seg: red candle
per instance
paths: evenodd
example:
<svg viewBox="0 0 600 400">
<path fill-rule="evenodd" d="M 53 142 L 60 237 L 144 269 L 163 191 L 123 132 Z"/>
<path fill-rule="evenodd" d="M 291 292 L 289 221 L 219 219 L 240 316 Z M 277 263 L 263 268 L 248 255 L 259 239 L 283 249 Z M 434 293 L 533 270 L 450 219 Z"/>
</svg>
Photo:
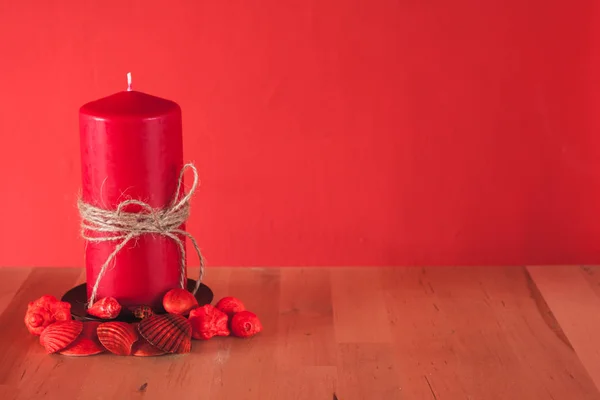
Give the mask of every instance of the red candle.
<svg viewBox="0 0 600 400">
<path fill-rule="evenodd" d="M 167 207 L 173 200 L 183 162 L 181 108 L 174 102 L 139 92 L 128 90 L 85 104 L 80 110 L 81 165 L 82 171 L 82 200 L 90 205 L 108 210 L 115 210 L 119 203 L 129 199 L 140 200 L 157 209 Z M 158 306 L 166 291 L 180 286 L 181 269 L 179 248 L 171 238 L 154 234 L 144 234 L 127 243 L 117 254 L 99 283 L 96 300 L 109 296 L 115 297 L 124 306 L 145 305 Z M 118 243 L 112 241 L 87 243 L 85 254 L 88 300 L 101 268 Z"/>
</svg>

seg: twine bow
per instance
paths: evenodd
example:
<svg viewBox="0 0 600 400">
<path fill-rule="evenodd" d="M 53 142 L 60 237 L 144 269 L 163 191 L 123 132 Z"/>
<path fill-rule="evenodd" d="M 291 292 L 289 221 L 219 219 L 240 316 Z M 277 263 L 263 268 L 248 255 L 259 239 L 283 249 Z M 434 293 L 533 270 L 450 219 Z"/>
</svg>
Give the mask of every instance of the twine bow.
<svg viewBox="0 0 600 400">
<path fill-rule="evenodd" d="M 102 266 L 98 274 L 88 303 L 89 308 L 95 301 L 99 284 L 110 264 L 116 256 L 131 240 L 146 234 L 157 234 L 170 238 L 178 245 L 180 252 L 180 265 L 181 269 L 180 284 L 181 288 L 185 289 L 187 284 L 185 248 L 183 241 L 178 235 L 184 236 L 190 239 L 197 254 L 200 262 L 200 274 L 192 293 L 195 294 L 199 288 L 204 275 L 204 258 L 194 237 L 179 227 L 189 218 L 190 206 L 189 202 L 198 185 L 198 172 L 193 164 L 186 164 L 180 172 L 177 188 L 170 205 L 163 209 L 155 209 L 145 202 L 137 200 L 127 200 L 120 203 L 116 210 L 105 210 L 86 203 L 79 199 L 78 206 L 81 218 L 81 235 L 87 242 L 119 242 Z M 193 185 L 187 194 L 179 200 L 178 199 L 183 181 L 184 173 L 188 168 L 192 170 L 194 178 Z M 126 206 L 135 205 L 141 207 L 141 211 L 136 213 L 125 211 Z M 106 236 L 90 236 L 91 232 L 109 234 Z"/>
</svg>

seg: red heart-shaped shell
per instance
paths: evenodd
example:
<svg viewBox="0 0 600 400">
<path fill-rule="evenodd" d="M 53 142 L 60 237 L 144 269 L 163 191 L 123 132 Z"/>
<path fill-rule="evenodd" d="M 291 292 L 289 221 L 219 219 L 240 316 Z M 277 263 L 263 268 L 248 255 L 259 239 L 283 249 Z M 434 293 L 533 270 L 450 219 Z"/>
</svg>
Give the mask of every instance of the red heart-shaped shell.
<svg viewBox="0 0 600 400">
<path fill-rule="evenodd" d="M 142 337 L 155 347 L 167 353 L 187 353 L 191 351 L 191 340 L 192 328 L 188 320 L 184 316 L 173 314 L 163 314 L 161 315 L 156 315 L 143 319 L 138 326 L 138 330 Z"/>
<path fill-rule="evenodd" d="M 161 350 L 150 344 L 147 340 L 140 336 L 137 341 L 133 344 L 132 351 L 132 355 L 135 356 L 145 357 L 154 356 L 158 356 L 166 354 L 166 352 Z M 132 325 L 137 332 L 139 323 L 133 323 Z"/>
<path fill-rule="evenodd" d="M 105 351 L 98 339 L 96 331 L 101 322 L 87 321 L 83 323 L 83 329 L 81 333 L 73 343 L 59 353 L 59 354 L 70 356 L 87 356 L 99 354 Z"/>
<path fill-rule="evenodd" d="M 140 338 L 133 346 L 132 353 L 133 356 L 147 357 L 152 356 L 158 356 L 166 354 L 166 352 L 152 345 L 146 340 L 144 338 Z"/>
<path fill-rule="evenodd" d="M 98 338 L 102 345 L 111 353 L 124 356 L 131 355 L 133 345 L 138 339 L 138 334 L 135 328 L 130 324 L 123 322 L 108 322 L 106 323 L 102 323 L 97 329 Z"/>
<path fill-rule="evenodd" d="M 40 336 L 40 342 L 49 354 L 59 351 L 65 348 L 75 341 L 82 331 L 83 329 L 83 323 L 79 321 L 71 320 L 67 321 L 62 321 L 53 323 L 44 329 Z"/>
</svg>

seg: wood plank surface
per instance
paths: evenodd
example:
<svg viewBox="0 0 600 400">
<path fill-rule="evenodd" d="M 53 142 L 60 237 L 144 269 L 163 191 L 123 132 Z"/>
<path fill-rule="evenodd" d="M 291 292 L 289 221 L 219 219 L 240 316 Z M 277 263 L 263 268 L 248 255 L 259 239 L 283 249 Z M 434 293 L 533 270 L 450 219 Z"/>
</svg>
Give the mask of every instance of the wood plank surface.
<svg viewBox="0 0 600 400">
<path fill-rule="evenodd" d="M 239 297 L 261 318 L 265 331 L 253 339 L 217 338 L 207 341 L 194 341 L 192 354 L 151 358 L 123 357 L 105 355 L 77 358 L 45 354 L 36 337 L 29 335 L 22 321 L 28 302 L 46 293 L 59 296 L 85 277 L 80 269 L 26 269 L 0 268 L 0 399 L 256 399 L 357 400 L 422 399 L 426 400 L 467 399 L 562 399 L 569 400 L 600 399 L 600 339 L 600 268 L 558 267 L 313 268 L 209 268 L 205 280 L 218 298 L 228 295 Z"/>
<path fill-rule="evenodd" d="M 569 266 L 538 266 L 527 268 L 537 286 L 543 294 L 558 323 L 562 328 L 572 347 L 587 370 L 596 386 L 600 387 L 600 348 L 598 340 L 600 336 L 600 299 L 580 268 L 573 269 Z"/>
</svg>

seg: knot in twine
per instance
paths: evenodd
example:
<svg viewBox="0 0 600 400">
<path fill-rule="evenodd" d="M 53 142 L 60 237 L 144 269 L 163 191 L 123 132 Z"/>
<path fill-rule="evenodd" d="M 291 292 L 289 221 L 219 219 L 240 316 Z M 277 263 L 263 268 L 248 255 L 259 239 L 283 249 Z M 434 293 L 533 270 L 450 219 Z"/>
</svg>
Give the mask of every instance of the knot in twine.
<svg viewBox="0 0 600 400">
<path fill-rule="evenodd" d="M 204 266 L 205 262 L 198 245 L 193 236 L 179 227 L 188 219 L 190 210 L 189 202 L 198 185 L 198 172 L 193 164 L 186 164 L 181 170 L 176 191 L 169 206 L 162 209 L 155 209 L 145 202 L 137 200 L 128 200 L 121 202 L 115 210 L 107 210 L 93 206 L 79 199 L 78 206 L 81 218 L 81 235 L 87 242 L 119 242 L 102 266 L 96 280 L 88 304 L 88 308 L 94 304 L 100 282 L 111 263 L 119 252 L 132 240 L 146 234 L 157 234 L 170 238 L 178 245 L 180 253 L 180 267 L 181 271 L 180 282 L 181 288 L 186 289 L 186 262 L 184 242 L 180 236 L 184 236 L 190 239 L 197 254 L 200 262 L 200 273 L 193 292 L 194 296 L 199 289 L 204 273 Z M 184 171 L 188 168 L 192 170 L 194 178 L 193 184 L 189 192 L 179 200 L 178 199 L 183 182 Z M 135 204 L 142 209 L 138 212 L 132 212 L 124 211 L 126 207 Z M 93 232 L 107 234 L 107 236 L 94 236 L 89 234 Z"/>
</svg>

